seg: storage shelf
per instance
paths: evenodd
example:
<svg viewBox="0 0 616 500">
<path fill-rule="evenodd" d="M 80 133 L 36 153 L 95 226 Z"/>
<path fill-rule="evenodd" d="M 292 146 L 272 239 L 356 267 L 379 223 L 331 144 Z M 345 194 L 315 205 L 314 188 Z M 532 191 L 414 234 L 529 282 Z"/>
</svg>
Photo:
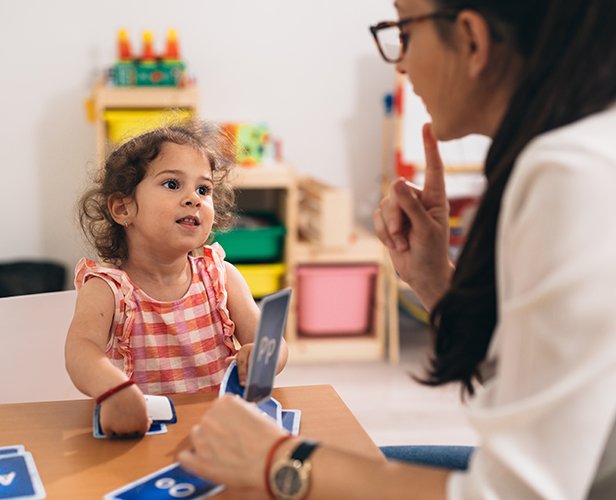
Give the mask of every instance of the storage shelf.
<svg viewBox="0 0 616 500">
<path fill-rule="evenodd" d="M 94 87 L 91 98 L 93 119 L 96 127 L 96 145 L 98 166 L 102 167 L 109 143 L 107 125 L 105 118 L 105 111 L 121 109 L 182 109 L 191 110 L 195 117 L 199 115 L 198 89 L 194 84 L 184 87 L 118 87 L 107 85 L 101 81 Z"/>
<path fill-rule="evenodd" d="M 97 110 L 119 108 L 187 108 L 194 109 L 198 100 L 198 92 L 195 85 L 191 85 L 184 87 L 118 87 L 106 85 L 101 82 L 94 89 L 93 96 Z"/>
<path fill-rule="evenodd" d="M 319 264 L 330 263 L 334 264 L 345 263 L 356 263 L 369 262 L 382 263 L 386 258 L 386 254 L 383 246 L 379 240 L 364 229 L 357 227 L 354 232 L 354 236 L 351 242 L 346 246 L 342 248 L 321 248 L 309 242 L 300 240 L 296 247 L 296 262 L 299 264 Z"/>
<path fill-rule="evenodd" d="M 237 166 L 230 175 L 230 181 L 237 189 L 286 189 L 291 187 L 296 188 L 297 179 L 291 167 L 287 163 L 277 162 L 249 167 Z"/>
<path fill-rule="evenodd" d="M 389 281 L 389 268 L 385 252 L 379 241 L 365 230 L 358 228 L 350 242 L 342 248 L 328 249 L 321 248 L 307 242 L 298 243 L 299 181 L 293 168 L 284 162 L 274 162 L 248 167 L 238 166 L 230 173 L 229 182 L 246 202 L 256 197 L 259 205 L 262 198 L 273 202 L 275 211 L 286 228 L 282 262 L 286 265 L 282 286 L 295 288 L 297 264 L 342 264 L 373 263 L 378 265 L 371 316 L 372 320 L 369 334 L 358 336 L 317 337 L 299 336 L 297 329 L 297 294 L 292 295 L 285 335 L 288 345 L 292 362 L 351 361 L 378 360 L 383 359 L 386 345 L 385 336 L 387 299 L 386 286 Z M 105 110 L 118 109 L 159 109 L 178 108 L 191 110 L 199 117 L 197 88 L 193 85 L 184 88 L 152 87 L 113 87 L 99 83 L 92 91 L 92 113 L 96 127 L 98 160 L 101 166 L 107 147 L 107 126 L 104 115 Z M 392 341 L 390 332 L 390 346 Z"/>
<path fill-rule="evenodd" d="M 373 299 L 371 307 L 371 332 L 365 335 L 357 336 L 342 335 L 327 337 L 298 335 L 293 345 L 289 344 L 290 355 L 294 361 L 302 362 L 321 361 L 365 361 L 380 360 L 384 358 L 387 338 L 390 345 L 392 341 L 392 333 L 397 334 L 397 329 L 393 330 L 387 313 L 388 301 L 388 284 L 391 278 L 387 254 L 379 240 L 365 229 L 361 227 L 354 227 L 354 236 L 349 244 L 341 248 L 324 248 L 306 241 L 297 242 L 295 260 L 296 265 L 326 264 L 339 265 L 374 264 L 378 266 Z M 389 358 L 396 362 L 396 358 Z"/>
<path fill-rule="evenodd" d="M 336 337 L 322 337 L 308 338 L 305 336 L 299 336 L 293 343 L 289 343 L 289 355 L 293 362 L 312 362 L 316 361 L 323 362 L 366 361 L 375 361 L 382 360 L 384 356 L 384 343 L 374 335 L 354 336 L 345 336 L 341 335 Z"/>
</svg>

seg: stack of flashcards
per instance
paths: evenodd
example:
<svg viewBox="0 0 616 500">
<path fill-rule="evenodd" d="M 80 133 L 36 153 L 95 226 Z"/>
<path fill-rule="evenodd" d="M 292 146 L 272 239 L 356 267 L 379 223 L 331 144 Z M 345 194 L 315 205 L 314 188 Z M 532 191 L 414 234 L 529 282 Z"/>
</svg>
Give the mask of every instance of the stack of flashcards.
<svg viewBox="0 0 616 500">
<path fill-rule="evenodd" d="M 240 384 L 235 360 L 228 368 L 220 387 L 219 396 L 229 393 L 241 396 L 248 401 L 256 403 L 260 409 L 272 417 L 280 425 L 296 436 L 298 434 L 301 411 L 282 409 L 280 403 L 275 399 L 271 397 L 280 345 L 284 332 L 290 299 L 291 289 L 284 290 L 265 296 L 260 302 L 261 316 L 249 364 L 247 382 L 245 388 Z"/>
<path fill-rule="evenodd" d="M 172 402 L 168 397 L 151 395 L 145 395 L 146 404 L 148 415 L 152 422 L 150 428 L 146 433 L 147 435 L 156 434 L 162 434 L 167 432 L 166 424 L 177 423 L 177 418 L 174 406 Z M 93 436 L 98 439 L 104 439 L 109 437 L 102 432 L 100 421 L 100 406 L 96 405 L 94 410 L 93 421 Z"/>
<path fill-rule="evenodd" d="M 0 499 L 8 499 L 12 498 L 27 499 L 42 499 L 46 497 L 45 491 L 39 475 L 34 461 L 30 452 L 26 452 L 23 445 L 13 445 L 0 447 Z"/>
<path fill-rule="evenodd" d="M 258 404 L 259 409 L 267 414 L 271 417 L 283 428 L 295 435 L 299 434 L 299 425 L 301 414 L 301 410 L 293 409 L 282 409 L 281 405 L 274 397 L 269 397 Z M 244 397 L 250 386 L 250 375 L 246 388 L 239 383 L 239 379 L 236 364 L 234 360 L 228 368 L 220 388 L 219 396 L 226 394 L 235 394 Z"/>
</svg>

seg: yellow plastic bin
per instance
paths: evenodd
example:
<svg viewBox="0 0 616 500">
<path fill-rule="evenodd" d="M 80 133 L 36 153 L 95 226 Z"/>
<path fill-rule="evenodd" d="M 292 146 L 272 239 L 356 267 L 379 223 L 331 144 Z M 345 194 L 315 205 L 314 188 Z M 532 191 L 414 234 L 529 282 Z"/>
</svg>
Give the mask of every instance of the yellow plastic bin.
<svg viewBox="0 0 616 500">
<path fill-rule="evenodd" d="M 113 109 L 104 111 L 104 116 L 107 126 L 107 136 L 110 141 L 115 144 L 119 144 L 128 140 L 131 138 L 158 127 L 187 120 L 193 117 L 193 111 L 185 109 L 133 109 L 129 110 L 117 109 Z"/>
<path fill-rule="evenodd" d="M 273 264 L 245 264 L 236 266 L 247 282 L 252 294 L 256 299 L 279 290 L 282 288 L 282 279 L 285 273 L 285 263 L 275 263 Z"/>
</svg>

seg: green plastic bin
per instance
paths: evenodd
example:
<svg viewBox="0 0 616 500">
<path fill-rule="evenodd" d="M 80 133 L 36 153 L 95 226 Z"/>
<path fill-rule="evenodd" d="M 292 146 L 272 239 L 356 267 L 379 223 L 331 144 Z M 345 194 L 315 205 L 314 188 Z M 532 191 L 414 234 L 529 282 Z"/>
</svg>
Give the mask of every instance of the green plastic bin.
<svg viewBox="0 0 616 500">
<path fill-rule="evenodd" d="M 214 241 L 218 242 L 224 249 L 226 254 L 226 260 L 239 263 L 272 262 L 280 261 L 282 256 L 285 228 L 273 216 L 265 214 L 245 214 L 244 219 L 249 218 L 261 221 L 259 225 L 247 225 L 242 222 L 242 215 L 240 219 L 240 225 L 228 231 L 216 233 Z"/>
</svg>

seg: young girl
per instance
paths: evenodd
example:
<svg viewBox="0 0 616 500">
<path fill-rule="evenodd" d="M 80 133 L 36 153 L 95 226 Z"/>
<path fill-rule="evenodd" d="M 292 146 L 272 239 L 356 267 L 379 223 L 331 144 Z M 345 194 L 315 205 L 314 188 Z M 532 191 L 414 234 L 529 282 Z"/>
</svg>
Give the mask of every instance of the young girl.
<svg viewBox="0 0 616 500">
<path fill-rule="evenodd" d="M 123 434 L 144 433 L 149 425 L 143 395 L 217 390 L 230 359 L 236 357 L 242 382 L 246 378 L 248 361 L 259 316 L 259 310 L 244 279 L 235 267 L 224 261 L 224 250 L 217 244 L 205 245 L 213 226 L 223 227 L 230 220 L 234 197 L 227 179 L 234 158 L 231 145 L 216 126 L 199 122 L 164 127 L 131 139 L 110 154 L 94 188 L 85 193 L 80 202 L 81 227 L 101 259 L 101 264 L 83 258 L 76 266 L 75 283 L 78 293 L 75 314 L 68 333 L 65 352 L 67 370 L 77 388 L 101 403 L 101 425 L 105 433 Z M 277 370 L 281 370 L 286 363 L 287 351 L 283 342 Z M 242 345 L 237 351 L 233 336 Z"/>
</svg>

